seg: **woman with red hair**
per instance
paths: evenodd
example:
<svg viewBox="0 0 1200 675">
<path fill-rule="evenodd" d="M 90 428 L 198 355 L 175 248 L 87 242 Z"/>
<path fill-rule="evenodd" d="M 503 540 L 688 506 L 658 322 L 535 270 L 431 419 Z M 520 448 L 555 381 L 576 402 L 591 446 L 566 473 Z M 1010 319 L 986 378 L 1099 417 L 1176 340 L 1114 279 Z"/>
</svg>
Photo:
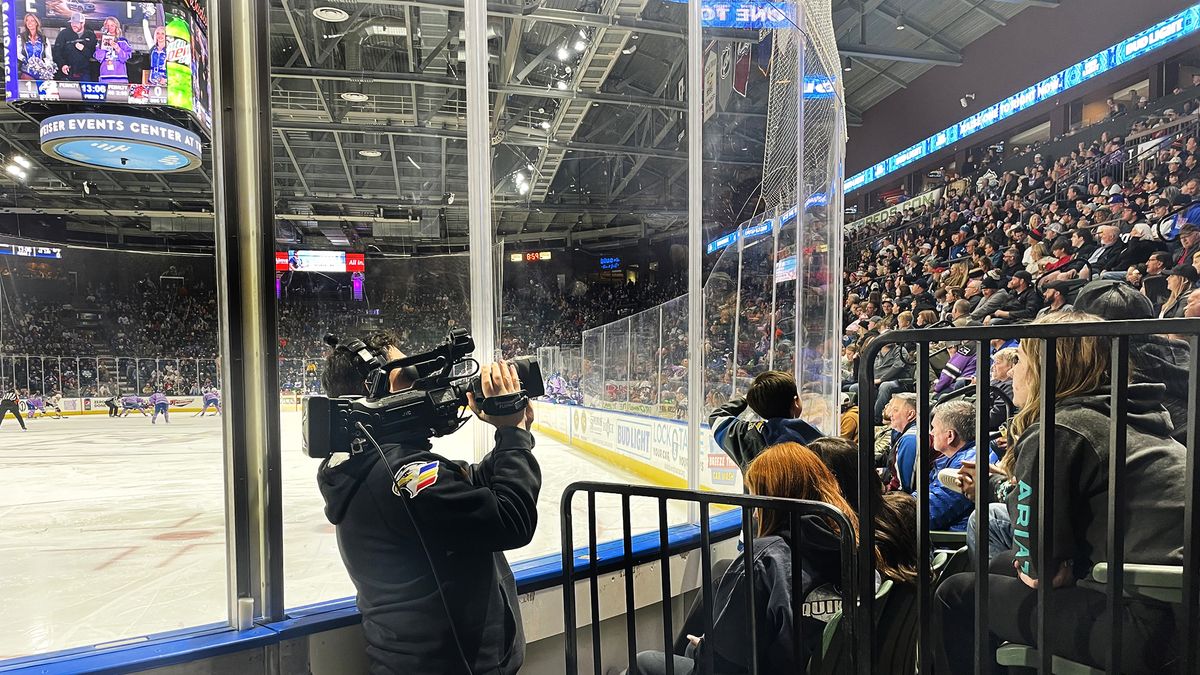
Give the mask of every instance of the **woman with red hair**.
<svg viewBox="0 0 1200 675">
<path fill-rule="evenodd" d="M 800 517 L 799 537 L 804 549 L 795 556 L 790 548 L 789 513 L 765 508 L 757 513 L 758 531 L 753 546 L 755 626 L 758 630 L 757 641 L 747 640 L 746 593 L 746 553 L 734 561 L 715 586 L 714 606 L 718 609 L 710 635 L 688 637 L 691 643 L 687 656 L 672 655 L 676 675 L 688 675 L 698 671 L 705 652 L 712 652 L 714 674 L 731 675 L 749 672 L 750 650 L 757 644 L 759 671 L 767 673 L 800 672 L 807 664 L 810 654 L 819 646 L 825 623 L 840 609 L 840 564 L 839 525 L 831 519 L 814 515 Z M 838 508 L 847 517 L 857 540 L 857 518 L 840 491 L 838 482 L 819 456 L 807 447 L 797 443 L 783 443 L 768 448 L 755 458 L 745 473 L 745 486 L 754 495 L 820 501 Z M 798 663 L 793 643 L 792 565 L 800 565 L 801 591 L 805 606 Z M 633 672 L 642 675 L 658 675 L 667 671 L 664 652 L 641 652 Z"/>
</svg>

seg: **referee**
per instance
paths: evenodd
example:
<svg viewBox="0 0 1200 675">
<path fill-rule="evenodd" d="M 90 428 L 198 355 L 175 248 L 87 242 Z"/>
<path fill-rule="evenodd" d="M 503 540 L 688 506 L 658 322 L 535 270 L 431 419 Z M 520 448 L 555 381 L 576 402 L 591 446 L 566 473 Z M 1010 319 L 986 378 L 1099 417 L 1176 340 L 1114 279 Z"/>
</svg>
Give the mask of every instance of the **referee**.
<svg viewBox="0 0 1200 675">
<path fill-rule="evenodd" d="M 9 412 L 12 412 L 15 416 L 22 429 L 28 431 L 20 411 L 19 406 L 20 397 L 17 389 L 14 387 L 5 391 L 0 400 L 0 422 L 1 424 Z"/>
</svg>

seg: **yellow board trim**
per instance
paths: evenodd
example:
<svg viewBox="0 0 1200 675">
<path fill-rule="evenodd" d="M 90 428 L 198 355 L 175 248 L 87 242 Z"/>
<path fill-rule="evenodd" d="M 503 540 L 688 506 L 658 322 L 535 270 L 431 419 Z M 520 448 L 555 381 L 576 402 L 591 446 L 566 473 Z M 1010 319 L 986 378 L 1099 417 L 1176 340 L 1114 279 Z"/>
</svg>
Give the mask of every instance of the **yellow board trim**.
<svg viewBox="0 0 1200 675">
<path fill-rule="evenodd" d="M 591 455 L 607 463 L 639 476 L 650 484 L 663 487 L 687 489 L 687 480 L 632 458 L 580 439 L 572 439 L 566 434 L 542 424 L 534 423 L 535 430 L 568 446 Z"/>
</svg>

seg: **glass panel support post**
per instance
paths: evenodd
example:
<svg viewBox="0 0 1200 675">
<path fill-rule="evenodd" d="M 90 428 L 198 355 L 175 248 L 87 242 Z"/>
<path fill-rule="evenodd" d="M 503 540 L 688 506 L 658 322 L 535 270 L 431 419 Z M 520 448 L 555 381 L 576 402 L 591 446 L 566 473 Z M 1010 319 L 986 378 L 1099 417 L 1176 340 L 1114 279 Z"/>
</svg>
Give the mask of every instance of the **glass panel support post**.
<svg viewBox="0 0 1200 675">
<path fill-rule="evenodd" d="M 700 0 L 690 0 L 688 4 L 687 25 L 687 98 L 688 198 L 688 358 L 687 420 L 688 428 L 688 488 L 695 490 L 700 488 L 700 429 L 703 401 L 703 362 L 702 346 L 704 311 L 702 292 L 703 236 L 703 150 L 702 139 L 704 119 L 703 114 L 703 42 L 702 9 Z M 698 507 L 689 504 L 689 522 L 696 523 L 699 519 Z"/>
<path fill-rule="evenodd" d="M 255 617 L 274 622 L 284 618 L 283 557 L 276 309 L 273 280 L 275 246 L 270 95 L 270 3 L 258 1 L 215 0 L 210 4 L 214 107 L 213 163 L 217 271 L 218 275 L 222 390 L 226 408 L 242 414 L 221 416 L 224 435 L 229 619 L 231 624 L 244 630 Z"/>
<path fill-rule="evenodd" d="M 467 147 L 468 181 L 471 327 L 476 347 L 475 357 L 483 364 L 495 359 L 496 313 L 494 292 L 495 286 L 495 261 L 493 253 L 493 227 L 491 214 L 492 168 L 489 103 L 487 30 L 488 26 L 487 3 L 468 1 L 464 3 L 464 25 L 466 49 Z M 486 424 L 474 424 L 474 444 L 477 461 L 490 449 L 492 439 Z"/>
</svg>

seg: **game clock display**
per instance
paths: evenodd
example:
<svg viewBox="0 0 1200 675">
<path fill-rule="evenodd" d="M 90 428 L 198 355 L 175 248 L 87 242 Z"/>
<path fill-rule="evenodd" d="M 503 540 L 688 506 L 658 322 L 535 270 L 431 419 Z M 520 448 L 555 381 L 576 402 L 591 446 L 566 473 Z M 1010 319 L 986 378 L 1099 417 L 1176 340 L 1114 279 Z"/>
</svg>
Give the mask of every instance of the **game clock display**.
<svg viewBox="0 0 1200 675">
<path fill-rule="evenodd" d="M 0 17 L 4 35 L 6 94 L 7 101 L 86 102 L 132 105 L 168 106 L 191 112 L 204 129 L 211 129 L 211 115 L 206 14 L 197 0 L 173 0 L 167 3 L 139 2 L 48 0 L 28 0 L 20 3 L 6 3 Z"/>
</svg>

